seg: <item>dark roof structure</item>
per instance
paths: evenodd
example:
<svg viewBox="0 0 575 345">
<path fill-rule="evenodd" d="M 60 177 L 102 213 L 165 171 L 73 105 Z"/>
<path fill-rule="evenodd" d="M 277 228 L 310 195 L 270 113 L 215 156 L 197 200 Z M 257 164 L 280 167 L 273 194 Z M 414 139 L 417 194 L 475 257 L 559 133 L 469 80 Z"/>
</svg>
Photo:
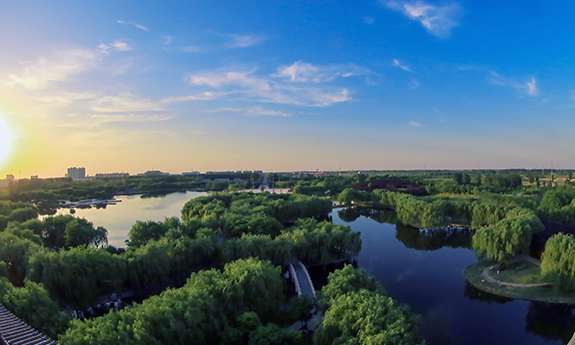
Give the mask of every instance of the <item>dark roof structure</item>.
<svg viewBox="0 0 575 345">
<path fill-rule="evenodd" d="M 57 345 L 57 343 L 53 341 L 28 325 L 8 311 L 1 303 L 0 306 L 0 342 L 4 345 Z"/>
</svg>

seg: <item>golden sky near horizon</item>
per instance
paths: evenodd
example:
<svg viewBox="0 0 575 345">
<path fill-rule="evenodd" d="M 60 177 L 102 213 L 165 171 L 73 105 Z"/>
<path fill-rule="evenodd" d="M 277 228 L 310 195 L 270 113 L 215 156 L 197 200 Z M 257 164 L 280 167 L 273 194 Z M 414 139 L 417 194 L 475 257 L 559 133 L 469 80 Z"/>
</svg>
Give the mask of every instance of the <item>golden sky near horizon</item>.
<svg viewBox="0 0 575 345">
<path fill-rule="evenodd" d="M 300 3 L 289 7 L 273 1 L 239 5 L 234 2 L 176 2 L 165 6 L 154 3 L 100 2 L 74 2 L 62 4 L 33 0 L 25 2 L 4 1 L 0 16 L 0 94 L 0 179 L 11 172 L 17 177 L 62 177 L 69 167 L 85 167 L 88 175 L 116 172 L 140 173 L 153 169 L 176 174 L 189 171 L 234 170 L 292 171 L 297 170 L 355 170 L 540 168 L 554 163 L 556 168 L 573 168 L 575 94 L 573 85 L 572 50 L 555 31 L 575 31 L 569 11 L 546 11 L 547 26 L 530 26 L 531 14 L 512 11 L 521 30 L 504 30 L 491 24 L 509 9 L 494 10 L 479 3 L 462 3 L 454 7 L 427 1 L 399 1 L 418 5 L 405 7 L 375 6 L 371 3 Z"/>
</svg>

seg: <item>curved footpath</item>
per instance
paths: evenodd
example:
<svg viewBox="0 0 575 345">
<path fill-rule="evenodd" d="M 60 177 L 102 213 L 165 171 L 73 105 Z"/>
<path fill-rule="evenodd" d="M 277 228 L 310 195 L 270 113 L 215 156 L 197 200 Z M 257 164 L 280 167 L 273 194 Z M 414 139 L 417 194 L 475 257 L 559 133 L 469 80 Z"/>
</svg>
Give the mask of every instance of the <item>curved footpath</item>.
<svg viewBox="0 0 575 345">
<path fill-rule="evenodd" d="M 491 277 L 489 274 L 489 271 L 496 270 L 499 272 L 500 264 L 496 264 L 491 266 L 484 268 L 482 272 L 482 276 L 490 283 L 497 284 L 501 286 L 507 286 L 519 288 L 537 287 L 552 286 L 555 284 L 553 283 L 547 283 L 525 284 L 519 284 L 504 282 Z M 511 260 L 508 262 L 510 263 L 522 261 L 532 263 L 540 267 L 541 262 L 537 260 L 526 255 L 522 255 Z"/>
</svg>

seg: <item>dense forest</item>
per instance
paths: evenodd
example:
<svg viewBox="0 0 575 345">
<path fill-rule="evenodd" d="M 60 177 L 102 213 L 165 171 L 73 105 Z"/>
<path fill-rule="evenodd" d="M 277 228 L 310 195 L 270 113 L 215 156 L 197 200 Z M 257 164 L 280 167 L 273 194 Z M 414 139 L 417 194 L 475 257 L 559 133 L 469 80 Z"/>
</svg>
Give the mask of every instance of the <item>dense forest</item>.
<svg viewBox="0 0 575 345">
<path fill-rule="evenodd" d="M 63 198 L 107 197 L 122 189 L 166 189 L 198 186 L 196 177 L 159 181 L 157 186 L 143 184 L 154 180 L 132 178 L 119 181 L 30 180 L 11 185 L 0 201 L 0 299 L 9 310 L 40 331 L 64 344 L 141 343 L 265 344 L 270 343 L 301 344 L 361 343 L 416 344 L 422 341 L 417 334 L 418 318 L 388 297 L 383 288 L 364 272 L 348 266 L 331 274 L 328 283 L 318 295 L 318 304 L 325 317 L 312 340 L 285 328 L 306 315 L 310 303 L 289 294 L 282 274 L 290 261 L 298 259 L 307 264 L 325 263 L 358 254 L 361 248 L 360 234 L 346 227 L 323 220 L 335 200 L 346 206 L 362 206 L 393 210 L 393 219 L 398 225 L 398 238 L 407 246 L 430 250 L 444 246 L 435 237 L 450 235 L 445 231 L 438 233 L 421 231 L 416 228 L 438 228 L 457 223 L 476 230 L 453 237 L 452 247 L 473 247 L 478 256 L 504 263 L 528 250 L 534 233 L 546 231 L 541 220 L 561 226 L 575 225 L 575 190 L 568 179 L 561 185 L 531 173 L 525 176 L 518 172 L 477 175 L 456 172 L 451 174 L 401 175 L 380 174 L 348 176 L 271 176 L 275 184 L 292 188 L 294 194 L 215 193 L 190 200 L 184 205 L 180 218 L 173 217 L 160 221 L 136 221 L 130 229 L 125 249 L 107 245 L 107 230 L 84 219 L 68 215 L 38 217 L 46 206 Z M 570 235 L 558 234 L 548 240 L 542 258 L 542 273 L 555 280 L 557 290 L 575 291 L 575 240 Z M 130 307 L 85 320 L 73 319 L 69 310 L 88 307 L 122 291 L 136 292 L 143 299 Z M 426 197 L 379 189 L 369 192 L 352 189 L 351 185 L 394 178 L 425 186 Z M 352 208 L 340 211 L 340 217 L 354 219 L 361 215 Z M 388 222 L 388 212 L 369 215 Z M 250 184 L 262 176 L 251 174 Z"/>
</svg>

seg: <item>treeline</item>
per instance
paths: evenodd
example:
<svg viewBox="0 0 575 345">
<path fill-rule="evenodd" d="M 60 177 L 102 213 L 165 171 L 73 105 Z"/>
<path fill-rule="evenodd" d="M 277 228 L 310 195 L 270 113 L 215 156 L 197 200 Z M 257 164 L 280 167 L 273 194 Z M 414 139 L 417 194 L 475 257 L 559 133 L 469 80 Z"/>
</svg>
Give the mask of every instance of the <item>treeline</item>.
<svg viewBox="0 0 575 345">
<path fill-rule="evenodd" d="M 441 193 L 468 194 L 495 193 L 505 193 L 513 191 L 522 186 L 522 176 L 518 174 L 487 174 L 483 175 L 479 174 L 470 175 L 465 172 L 453 172 L 453 180 L 426 180 L 426 189 L 430 194 Z"/>
<path fill-rule="evenodd" d="M 0 231 L 5 230 L 9 222 L 23 222 L 27 220 L 34 219 L 38 218 L 38 209 L 29 203 L 23 202 L 12 202 L 8 201 L 0 200 Z"/>
<path fill-rule="evenodd" d="M 321 345 L 339 344 L 398 345 L 424 344 L 423 339 L 416 333 L 421 323 L 420 318 L 412 313 L 407 306 L 400 305 L 388 296 L 382 286 L 363 270 L 354 268 L 350 265 L 346 265 L 343 269 L 329 273 L 328 284 L 324 286 L 318 296 L 318 302 L 324 314 L 323 322 L 317 329 L 314 335 L 314 344 Z"/>
<path fill-rule="evenodd" d="M 484 202 L 474 199 L 455 199 L 444 197 L 433 197 L 421 198 L 407 194 L 387 191 L 382 189 L 376 190 L 371 193 L 354 190 L 350 188 L 343 191 L 338 197 L 339 201 L 349 205 L 353 202 L 364 204 L 371 206 L 388 207 L 395 209 L 399 222 L 410 225 L 418 225 L 425 228 L 442 226 L 446 224 L 448 218 L 453 222 L 469 224 L 473 227 L 479 227 L 487 225 L 493 225 L 504 218 L 509 208 L 499 204 Z"/>
<path fill-rule="evenodd" d="M 301 333 L 282 328 L 272 322 L 281 318 L 279 308 L 285 302 L 284 289 L 284 281 L 280 274 L 281 269 L 259 259 L 251 258 L 227 263 L 221 271 L 215 269 L 193 273 L 182 288 L 165 290 L 161 295 L 152 297 L 141 303 L 117 312 L 113 311 L 104 316 L 85 321 L 73 320 L 68 330 L 58 339 L 61 344 L 243 344 L 299 344 L 302 340 Z"/>
<path fill-rule="evenodd" d="M 575 188 L 570 185 L 563 185 L 546 190 L 537 209 L 538 216 L 547 220 L 559 222 L 564 224 L 575 225 Z"/>
</svg>

